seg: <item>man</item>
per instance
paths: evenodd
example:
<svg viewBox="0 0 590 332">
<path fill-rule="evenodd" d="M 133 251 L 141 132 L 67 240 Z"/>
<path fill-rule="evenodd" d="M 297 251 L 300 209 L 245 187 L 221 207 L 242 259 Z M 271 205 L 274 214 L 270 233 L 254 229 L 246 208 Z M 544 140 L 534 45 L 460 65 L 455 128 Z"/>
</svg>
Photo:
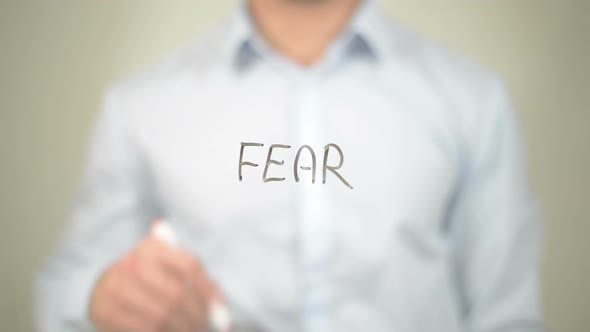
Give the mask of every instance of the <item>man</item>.
<svg viewBox="0 0 590 332">
<path fill-rule="evenodd" d="M 233 20 L 148 73 L 114 87 L 108 95 L 98 123 L 81 192 L 64 245 L 42 273 L 38 289 L 38 328 L 45 331 L 79 330 L 85 325 L 103 331 L 202 331 L 207 327 L 209 303 L 224 302 L 233 317 L 233 331 L 541 331 L 538 286 L 540 227 L 527 182 L 522 150 L 514 117 L 502 85 L 494 75 L 388 21 L 374 2 L 353 0 L 296 1 L 292 0 L 250 0 Z M 171 247 L 148 233 L 154 219 L 167 218 L 179 237 L 179 247 Z"/>
</svg>

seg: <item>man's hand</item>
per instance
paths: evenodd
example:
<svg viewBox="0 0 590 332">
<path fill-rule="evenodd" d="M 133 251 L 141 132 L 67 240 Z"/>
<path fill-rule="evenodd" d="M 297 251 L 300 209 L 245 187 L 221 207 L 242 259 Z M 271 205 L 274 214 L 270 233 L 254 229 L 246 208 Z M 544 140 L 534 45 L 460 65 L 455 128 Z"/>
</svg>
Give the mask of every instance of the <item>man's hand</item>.
<svg viewBox="0 0 590 332">
<path fill-rule="evenodd" d="M 208 277 L 199 262 L 192 256 L 178 249 L 172 247 L 150 235 L 137 246 L 108 269 L 101 277 L 97 283 L 91 297 L 89 311 L 90 318 L 100 332 L 148 332 L 173 331 L 186 332 L 205 331 L 207 324 L 207 306 L 210 301 L 220 297 L 216 287 Z"/>
</svg>

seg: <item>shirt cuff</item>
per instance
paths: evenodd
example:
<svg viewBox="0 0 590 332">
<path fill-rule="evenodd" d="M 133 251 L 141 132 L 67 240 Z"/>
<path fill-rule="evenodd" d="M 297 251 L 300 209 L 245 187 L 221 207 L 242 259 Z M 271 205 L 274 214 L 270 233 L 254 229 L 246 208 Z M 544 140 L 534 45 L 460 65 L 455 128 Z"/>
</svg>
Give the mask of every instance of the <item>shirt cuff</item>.
<svg viewBox="0 0 590 332">
<path fill-rule="evenodd" d="M 64 307 L 64 318 L 66 327 L 74 331 L 82 331 L 86 332 L 97 331 L 89 316 L 89 310 L 90 298 L 98 279 L 102 273 L 104 267 L 93 266 L 79 272 L 75 279 L 67 286 L 65 306 Z"/>
</svg>

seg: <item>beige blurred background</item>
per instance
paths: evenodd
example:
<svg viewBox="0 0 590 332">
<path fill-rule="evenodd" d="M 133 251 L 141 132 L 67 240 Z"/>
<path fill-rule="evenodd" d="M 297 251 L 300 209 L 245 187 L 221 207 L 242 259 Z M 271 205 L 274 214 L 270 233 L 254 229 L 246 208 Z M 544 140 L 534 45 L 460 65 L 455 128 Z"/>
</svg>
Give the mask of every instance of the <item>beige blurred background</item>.
<svg viewBox="0 0 590 332">
<path fill-rule="evenodd" d="M 134 1 L 64 0 L 0 0 L 0 224 L 0 331 L 32 331 L 32 280 L 41 263 L 56 244 L 62 229 L 69 204 L 77 186 L 88 136 L 101 96 L 109 82 L 125 77 L 156 61 L 187 42 L 209 25 L 229 15 L 237 0 Z M 546 223 L 546 247 L 543 270 L 545 311 L 548 323 L 556 331 L 587 331 L 590 327 L 590 199 L 590 78 L 590 0 L 446 0 L 381 0 L 389 13 L 403 23 L 441 42 L 500 72 L 507 81 L 521 116 L 528 145 L 531 176 L 545 211 Z"/>
</svg>

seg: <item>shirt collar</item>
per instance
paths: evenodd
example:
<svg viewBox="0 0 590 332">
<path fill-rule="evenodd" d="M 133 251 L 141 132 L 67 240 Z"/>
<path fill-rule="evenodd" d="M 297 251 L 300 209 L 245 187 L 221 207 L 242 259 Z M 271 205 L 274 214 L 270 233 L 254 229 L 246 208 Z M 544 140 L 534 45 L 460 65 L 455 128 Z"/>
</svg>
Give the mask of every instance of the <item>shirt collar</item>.
<svg viewBox="0 0 590 332">
<path fill-rule="evenodd" d="M 389 43 L 389 31 L 390 29 L 386 15 L 379 5 L 376 0 L 363 0 L 349 24 L 349 30 L 370 49 L 371 54 L 378 60 L 381 60 L 385 55 L 387 47 Z"/>
<path fill-rule="evenodd" d="M 384 56 L 384 48 L 387 44 L 387 30 L 385 16 L 375 0 L 363 0 L 340 37 L 346 39 L 347 44 L 343 49 L 347 56 L 356 56 L 378 61 Z M 249 12 L 246 1 L 242 1 L 231 22 L 229 34 L 226 44 L 226 51 L 231 66 L 237 70 L 244 70 L 262 58 L 261 52 L 265 47 L 262 37 L 258 34 Z"/>
</svg>

